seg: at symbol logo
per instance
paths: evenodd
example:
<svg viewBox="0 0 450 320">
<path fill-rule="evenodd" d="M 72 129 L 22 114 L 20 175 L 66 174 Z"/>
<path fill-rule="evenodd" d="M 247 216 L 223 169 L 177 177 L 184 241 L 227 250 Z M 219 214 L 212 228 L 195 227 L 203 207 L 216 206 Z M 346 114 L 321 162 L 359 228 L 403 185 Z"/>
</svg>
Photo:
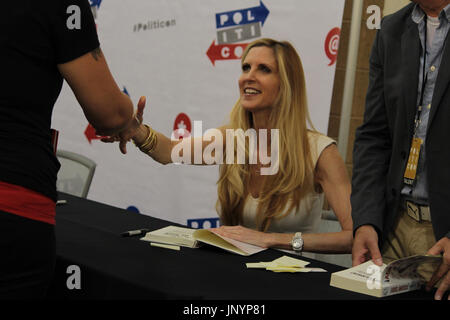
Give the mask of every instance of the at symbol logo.
<svg viewBox="0 0 450 320">
<path fill-rule="evenodd" d="M 336 27 L 329 32 L 326 38 L 325 45 L 325 52 L 330 62 L 328 65 L 331 66 L 335 63 L 337 59 L 339 43 L 340 35 L 340 28 Z"/>
</svg>

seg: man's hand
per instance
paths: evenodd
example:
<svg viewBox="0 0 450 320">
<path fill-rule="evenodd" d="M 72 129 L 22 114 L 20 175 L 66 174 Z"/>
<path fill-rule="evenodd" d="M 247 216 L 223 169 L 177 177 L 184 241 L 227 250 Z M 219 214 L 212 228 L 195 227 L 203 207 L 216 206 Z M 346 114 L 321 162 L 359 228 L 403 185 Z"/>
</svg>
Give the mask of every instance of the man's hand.
<svg viewBox="0 0 450 320">
<path fill-rule="evenodd" d="M 367 225 L 363 225 L 357 229 L 356 233 L 354 238 L 352 250 L 352 265 L 356 266 L 369 260 L 372 259 L 375 264 L 379 266 L 383 264 L 381 255 L 378 244 L 378 235 L 376 231 L 373 226 Z"/>
<path fill-rule="evenodd" d="M 446 291 L 449 290 L 450 286 L 450 238 L 444 237 L 435 244 L 427 253 L 431 255 L 443 255 L 443 260 L 439 268 L 435 272 L 429 282 L 427 283 L 426 290 L 430 291 L 433 286 L 441 279 L 443 279 L 437 290 L 435 294 L 435 300 L 441 300 Z M 450 296 L 449 294 L 448 300 L 450 300 Z"/>
<path fill-rule="evenodd" d="M 125 154 L 127 153 L 126 145 L 136 134 L 137 136 L 138 131 L 141 127 L 143 120 L 143 113 L 145 106 L 146 102 L 146 98 L 142 95 L 138 103 L 136 112 L 133 118 L 130 122 L 127 127 L 118 134 L 113 136 L 106 137 L 101 139 L 102 142 L 110 143 L 119 141 L 119 148 L 122 153 Z"/>
</svg>

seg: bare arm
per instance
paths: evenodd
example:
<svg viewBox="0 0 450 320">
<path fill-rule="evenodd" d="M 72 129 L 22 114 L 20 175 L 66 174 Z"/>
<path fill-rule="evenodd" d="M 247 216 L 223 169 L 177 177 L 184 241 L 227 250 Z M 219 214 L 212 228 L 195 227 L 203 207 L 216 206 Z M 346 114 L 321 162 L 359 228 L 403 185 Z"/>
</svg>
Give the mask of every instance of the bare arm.
<svg viewBox="0 0 450 320">
<path fill-rule="evenodd" d="M 128 96 L 121 92 L 113 78 L 100 48 L 95 49 L 95 50 L 69 62 L 58 65 L 58 69 L 70 86 L 82 108 L 87 119 L 94 127 L 99 134 L 106 135 L 116 134 L 129 125 L 133 115 L 133 105 Z"/>
<path fill-rule="evenodd" d="M 321 186 L 329 204 L 339 221 L 342 229 L 340 232 L 311 235 L 311 241 L 305 240 L 305 249 L 307 249 L 307 242 L 309 242 L 314 250 L 306 250 L 309 251 L 328 251 L 330 248 L 332 252 L 350 253 L 352 244 L 352 229 L 353 225 L 351 215 L 351 206 L 350 202 L 351 186 L 345 165 L 338 151 L 336 145 L 332 144 L 322 151 L 317 163 L 315 176 L 317 181 Z"/>
<path fill-rule="evenodd" d="M 202 156 L 205 149 L 212 141 L 207 141 L 202 137 L 189 137 L 179 140 L 171 140 L 170 138 L 159 132 L 155 131 L 157 138 L 157 143 L 154 150 L 149 153 L 148 155 L 161 164 L 168 164 L 173 162 L 172 154 L 178 152 L 178 157 L 183 158 L 183 152 L 190 150 L 190 164 L 199 164 L 206 165 L 206 164 Z M 141 125 L 133 136 L 134 142 L 138 145 L 142 144 L 150 132 L 148 130 L 144 125 Z M 216 129 L 221 133 L 223 139 L 222 142 L 222 152 L 225 152 L 225 131 L 227 127 L 225 126 Z M 202 160 L 202 163 L 197 163 L 199 159 L 195 159 L 195 146 L 197 145 L 201 146 L 201 155 L 196 156 Z M 211 154 L 214 156 L 214 152 Z"/>
</svg>

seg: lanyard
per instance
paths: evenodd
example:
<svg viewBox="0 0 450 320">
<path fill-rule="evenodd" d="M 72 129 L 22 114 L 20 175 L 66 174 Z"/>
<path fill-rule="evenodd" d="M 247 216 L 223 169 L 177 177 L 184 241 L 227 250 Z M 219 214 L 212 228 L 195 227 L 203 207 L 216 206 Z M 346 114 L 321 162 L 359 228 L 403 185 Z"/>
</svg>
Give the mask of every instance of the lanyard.
<svg viewBox="0 0 450 320">
<path fill-rule="evenodd" d="M 426 14 L 424 15 L 425 29 L 424 41 L 423 64 L 422 84 L 420 100 L 418 108 L 416 115 L 415 122 L 414 134 L 413 135 L 415 138 L 420 121 L 420 117 L 423 107 L 423 103 L 425 88 L 427 80 L 426 64 L 427 48 L 427 36 L 428 30 L 427 28 L 428 24 L 427 20 L 427 16 Z"/>
</svg>

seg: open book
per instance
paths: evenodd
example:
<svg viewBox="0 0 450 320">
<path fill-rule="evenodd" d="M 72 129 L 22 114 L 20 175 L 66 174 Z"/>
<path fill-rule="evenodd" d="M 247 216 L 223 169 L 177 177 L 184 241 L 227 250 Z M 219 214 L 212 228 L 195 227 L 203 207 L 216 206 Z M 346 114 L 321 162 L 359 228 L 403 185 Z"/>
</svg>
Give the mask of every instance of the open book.
<svg viewBox="0 0 450 320">
<path fill-rule="evenodd" d="M 146 234 L 141 240 L 145 241 L 161 243 L 195 248 L 199 247 L 201 243 L 206 243 L 223 249 L 238 254 L 248 256 L 267 249 L 243 242 L 221 236 L 208 229 L 195 229 L 173 226 L 167 226 L 167 227 L 146 233 Z"/>
<path fill-rule="evenodd" d="M 206 229 L 199 229 L 194 232 L 194 238 L 201 242 L 209 244 L 240 255 L 248 256 L 267 249 L 258 246 L 225 237 L 217 234 L 210 230 Z"/>
<path fill-rule="evenodd" d="M 383 297 L 419 289 L 425 282 L 417 271 L 419 266 L 430 264 L 437 267 L 442 260 L 442 256 L 422 255 L 416 255 L 396 260 L 388 264 L 384 264 L 380 267 L 374 264 L 371 260 L 357 266 L 342 271 L 336 272 L 331 275 L 330 285 L 336 287 L 377 297 Z"/>
<path fill-rule="evenodd" d="M 169 226 L 149 232 L 140 240 L 146 241 L 167 244 L 182 246 L 193 248 L 200 247 L 198 242 L 195 238 L 194 240 L 193 233 L 197 230 L 193 229 L 175 226 Z"/>
</svg>

